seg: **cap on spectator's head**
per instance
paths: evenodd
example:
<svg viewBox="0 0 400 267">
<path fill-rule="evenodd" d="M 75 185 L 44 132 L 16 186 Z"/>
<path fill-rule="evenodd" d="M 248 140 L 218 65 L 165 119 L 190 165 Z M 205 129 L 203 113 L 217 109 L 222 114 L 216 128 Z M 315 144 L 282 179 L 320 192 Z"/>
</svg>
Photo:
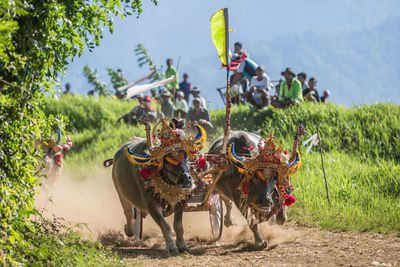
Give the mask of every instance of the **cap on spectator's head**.
<svg viewBox="0 0 400 267">
<path fill-rule="evenodd" d="M 201 99 L 198 97 L 197 97 L 193 99 L 193 103 L 196 102 L 201 103 Z"/>
<path fill-rule="evenodd" d="M 177 94 L 179 96 L 183 96 L 184 98 L 184 93 L 182 91 L 178 91 Z"/>
<path fill-rule="evenodd" d="M 162 96 L 171 96 L 171 94 L 168 90 L 164 90 L 161 95 Z"/>
<path fill-rule="evenodd" d="M 291 69 L 293 68 L 288 67 L 284 70 L 286 71 L 281 72 L 281 75 L 284 75 L 286 73 L 293 74 L 291 75 L 296 76 L 293 70 Z"/>
<path fill-rule="evenodd" d="M 151 90 L 152 92 L 157 91 L 157 88 L 152 88 Z"/>
<path fill-rule="evenodd" d="M 191 90 L 192 94 L 194 92 L 196 92 L 200 93 L 200 89 L 196 86 L 192 88 L 194 89 Z"/>
<path fill-rule="evenodd" d="M 330 96 L 329 95 L 331 94 L 330 90 L 326 90 L 324 91 L 324 95 Z"/>
<path fill-rule="evenodd" d="M 151 102 L 152 100 L 153 99 L 149 96 L 148 95 L 144 96 L 142 100 L 144 101 Z"/>
<path fill-rule="evenodd" d="M 143 100 L 144 95 L 142 93 L 138 95 L 137 98 L 139 100 Z"/>
</svg>

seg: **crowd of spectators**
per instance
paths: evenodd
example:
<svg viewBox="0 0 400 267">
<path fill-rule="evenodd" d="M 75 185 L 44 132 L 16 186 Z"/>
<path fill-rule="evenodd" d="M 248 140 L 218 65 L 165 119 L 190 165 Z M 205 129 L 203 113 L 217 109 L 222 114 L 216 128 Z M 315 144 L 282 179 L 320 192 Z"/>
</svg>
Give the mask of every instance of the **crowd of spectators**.
<svg viewBox="0 0 400 267">
<path fill-rule="evenodd" d="M 288 67 L 280 74 L 285 78 L 279 80 L 275 88 L 275 94 L 272 93 L 273 86 L 269 77 L 265 72 L 265 68 L 261 65 L 256 68 L 246 61 L 241 63 L 239 67 L 232 75 L 230 79 L 232 91 L 232 103 L 237 104 L 248 102 L 256 108 L 262 108 L 271 105 L 277 108 L 282 108 L 305 101 L 312 102 L 317 102 L 328 103 L 327 99 L 330 94 L 330 90 L 325 90 L 322 96 L 320 96 L 316 87 L 317 82 L 316 78 L 312 77 L 307 81 L 307 74 L 302 72 L 296 75 L 292 69 Z M 234 53 L 232 61 L 239 59 L 243 55 L 244 51 L 241 43 L 236 42 L 234 46 Z"/>
<path fill-rule="evenodd" d="M 271 81 L 265 70 L 264 66 L 254 64 L 249 66 L 247 62 L 242 62 L 236 72 L 235 70 L 230 78 L 232 93 L 232 103 L 237 104 L 248 102 L 253 106 L 257 108 L 263 108 L 271 105 L 276 108 L 283 108 L 300 103 L 304 101 L 311 102 L 318 102 L 327 103 L 327 99 L 331 93 L 326 89 L 321 97 L 316 87 L 317 83 L 316 78 L 310 77 L 307 81 L 307 73 L 301 72 L 296 75 L 292 68 L 288 67 L 280 74 L 284 77 L 278 81 Z M 185 73 L 181 82 L 179 82 L 178 70 L 173 65 L 172 59 L 167 59 L 167 69 L 165 73 L 166 79 L 176 75 L 176 80 L 164 85 L 163 89 L 153 88 L 150 96 L 137 96 L 139 103 L 132 111 L 118 119 L 118 122 L 122 120 L 128 124 L 137 124 L 138 120 L 143 116 L 147 116 L 151 122 L 161 118 L 174 118 L 186 119 L 186 124 L 200 124 L 208 131 L 212 131 L 213 127 L 207 107 L 206 100 L 200 94 L 200 89 L 189 82 L 189 75 Z M 237 42 L 234 46 L 234 53 L 232 62 L 242 57 L 244 51 L 241 43 Z M 274 87 L 272 82 L 277 82 Z M 191 97 L 192 99 L 191 105 L 189 105 Z M 275 92 L 271 91 L 275 87 Z"/>
</svg>

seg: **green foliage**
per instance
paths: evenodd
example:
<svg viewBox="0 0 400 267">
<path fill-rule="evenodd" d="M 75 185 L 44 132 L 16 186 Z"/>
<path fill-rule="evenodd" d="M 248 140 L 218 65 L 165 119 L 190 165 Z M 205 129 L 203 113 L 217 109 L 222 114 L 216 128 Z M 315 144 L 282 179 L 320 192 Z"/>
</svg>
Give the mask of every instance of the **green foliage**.
<svg viewBox="0 0 400 267">
<path fill-rule="evenodd" d="M 41 253 L 41 242 L 35 242 L 35 235 L 28 237 L 28 233 L 39 233 L 36 224 L 32 223 L 31 217 L 38 212 L 34 209 L 33 198 L 38 181 L 35 171 L 41 152 L 34 149 L 35 139 L 48 135 L 52 126 L 58 122 L 52 117 L 46 117 L 39 107 L 43 96 L 43 91 L 50 91 L 58 75 L 64 71 L 70 59 L 83 53 L 86 47 L 90 50 L 99 44 L 103 33 L 103 28 L 113 32 L 113 17 L 132 13 L 141 14 L 141 1 L 114 0 L 110 1 L 103 0 L 89 1 L 76 0 L 62 1 L 53 0 L 45 1 L 0 0 L 0 163 L 0 248 L 3 262 L 19 265 L 36 258 L 27 258 L 26 250 L 37 249 L 36 253 Z M 46 260 L 51 261 L 54 254 L 43 254 L 42 262 Z"/>
<path fill-rule="evenodd" d="M 309 154 L 305 155 L 306 148 L 301 146 L 302 168 L 292 179 L 295 190 L 296 204 L 289 209 L 289 219 L 303 223 L 320 226 L 330 229 L 391 232 L 400 233 L 398 221 L 400 220 L 400 167 L 398 163 L 398 143 L 394 139 L 399 139 L 400 115 L 400 107 L 390 104 L 381 104 L 369 106 L 360 106 L 353 109 L 334 105 L 309 104 L 282 110 L 271 109 L 255 111 L 246 106 L 232 108 L 232 129 L 237 130 L 245 130 L 261 134 L 274 132 L 282 143 L 283 148 L 290 151 L 296 126 L 299 122 L 303 122 L 310 135 L 315 133 L 315 127 L 320 124 L 331 200 L 330 206 L 326 200 L 324 179 L 322 173 L 320 155 L 315 147 Z M 73 172 L 75 179 L 85 179 L 91 170 L 88 166 L 101 168 L 104 160 L 112 157 L 121 144 L 133 136 L 145 137 L 144 126 L 131 127 L 115 124 L 116 119 L 130 110 L 136 103 L 128 101 L 123 102 L 112 99 L 96 99 L 77 96 L 68 96 L 57 101 L 49 98 L 45 99 L 46 113 L 56 115 L 60 112 L 70 118 L 70 123 L 67 128 L 74 141 L 74 149 L 68 152 L 65 163 Z M 225 110 L 215 110 L 210 112 L 213 122 L 217 127 L 217 135 L 208 135 L 208 145 L 221 134 L 225 116 Z M 336 128 L 348 130 L 339 133 Z M 352 143 L 348 140 L 359 140 Z M 349 148 L 342 144 L 350 144 Z"/>
<path fill-rule="evenodd" d="M 108 75 L 109 75 L 111 79 L 111 83 L 113 84 L 113 88 L 117 91 L 118 88 L 123 86 L 127 84 L 127 80 L 122 76 L 122 72 L 118 70 L 117 71 L 110 68 L 107 68 Z"/>
<path fill-rule="evenodd" d="M 62 218 L 53 218 L 51 221 L 40 216 L 33 221 L 33 230 L 25 232 L 25 239 L 30 246 L 21 246 L 20 249 L 24 251 L 23 259 L 19 254 L 14 258 L 20 262 L 33 263 L 39 266 L 122 266 L 122 261 L 118 259 L 117 255 L 105 250 L 99 243 L 90 241 L 83 241 L 76 231 L 84 225 L 78 225 L 71 227 L 64 224 Z"/>
<path fill-rule="evenodd" d="M 99 96 L 109 96 L 110 94 L 107 84 L 101 81 L 100 82 L 99 76 L 97 73 L 97 69 L 93 71 L 88 65 L 85 65 L 84 69 L 83 70 L 83 74 L 87 79 L 90 84 L 94 86 L 93 93 L 97 92 Z"/>
<path fill-rule="evenodd" d="M 265 134 L 273 131 L 277 137 L 285 142 L 291 142 L 298 124 L 303 123 L 307 131 L 311 134 L 316 133 L 316 127 L 319 126 L 323 140 L 324 149 L 328 151 L 335 150 L 342 151 L 346 153 L 354 153 L 358 156 L 374 158 L 381 157 L 385 159 L 400 160 L 400 106 L 392 104 L 378 104 L 367 106 L 357 106 L 351 109 L 344 106 L 339 106 L 331 104 L 327 105 L 316 103 L 309 103 L 282 110 L 272 108 L 265 110 L 254 110 L 247 107 L 235 107 L 232 111 L 231 124 L 233 129 L 241 129 L 250 131 L 259 134 Z M 211 114 L 212 119 L 216 122 L 218 127 L 223 127 L 224 110 L 220 110 Z"/>
<path fill-rule="evenodd" d="M 143 44 L 138 43 L 134 51 L 137 57 L 138 57 L 137 61 L 139 65 L 139 67 L 141 67 L 147 64 L 149 65 L 149 69 L 154 72 L 151 77 L 151 82 L 158 81 L 163 79 L 165 75 L 163 71 L 162 70 L 162 66 L 158 68 L 153 59 L 148 52 L 148 51 L 143 45 Z"/>
<path fill-rule="evenodd" d="M 400 219 L 400 166 L 396 162 L 379 159 L 372 159 L 362 160 L 354 154 L 346 154 L 342 152 L 334 151 L 324 154 L 324 160 L 328 183 L 331 204 L 327 201 L 324 180 L 321 167 L 320 154 L 316 151 L 302 157 L 302 169 L 291 179 L 295 189 L 294 194 L 298 201 L 289 210 L 289 216 L 292 220 L 311 225 L 321 226 L 328 229 L 383 232 L 384 233 L 394 232 L 400 235 L 400 227 L 398 223 Z"/>
</svg>

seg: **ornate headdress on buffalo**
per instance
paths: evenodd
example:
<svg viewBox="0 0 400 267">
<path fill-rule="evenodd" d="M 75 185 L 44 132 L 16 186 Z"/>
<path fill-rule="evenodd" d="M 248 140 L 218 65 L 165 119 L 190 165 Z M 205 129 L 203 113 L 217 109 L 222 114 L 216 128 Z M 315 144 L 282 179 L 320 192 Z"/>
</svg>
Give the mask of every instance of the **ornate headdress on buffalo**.
<svg viewBox="0 0 400 267">
<path fill-rule="evenodd" d="M 197 124 L 195 126 L 197 129 L 197 136 L 186 136 L 185 131 L 177 128 L 172 120 L 166 119 L 161 119 L 154 127 L 151 132 L 150 126 L 147 121 L 142 121 L 146 126 L 147 143 L 149 154 L 147 155 L 141 155 L 133 153 L 130 148 L 126 145 L 126 155 L 130 162 L 136 165 L 153 165 L 161 169 L 163 165 L 163 159 L 167 154 L 178 151 L 185 151 L 190 161 L 191 160 L 196 160 L 199 155 L 199 151 L 205 144 L 207 136 L 206 132 L 203 127 Z"/>
<path fill-rule="evenodd" d="M 260 221 L 268 220 L 272 215 L 276 213 L 279 207 L 274 207 L 268 212 L 262 211 L 253 203 L 248 203 L 247 199 L 248 195 L 248 191 L 247 187 L 251 178 L 254 176 L 266 181 L 270 178 L 264 176 L 265 171 L 270 172 L 277 173 L 278 177 L 278 182 L 277 186 L 279 191 L 279 201 L 280 205 L 291 205 L 295 200 L 293 197 L 288 195 L 293 189 L 290 184 L 290 176 L 294 175 L 301 167 L 301 161 L 300 154 L 298 150 L 298 144 L 300 136 L 306 133 L 302 124 L 301 123 L 297 129 L 294 139 L 293 150 L 290 158 L 287 151 L 283 151 L 279 142 L 273 134 L 268 135 L 260 139 L 257 145 L 257 150 L 250 148 L 252 156 L 249 158 L 242 158 L 235 153 L 235 143 L 229 144 L 228 154 L 230 161 L 237 167 L 239 171 L 245 174 L 245 175 L 239 187 L 240 196 L 239 197 L 239 206 L 241 206 L 241 212 L 246 213 L 245 218 L 247 215 L 247 204 L 252 208 L 257 220 Z"/>
</svg>

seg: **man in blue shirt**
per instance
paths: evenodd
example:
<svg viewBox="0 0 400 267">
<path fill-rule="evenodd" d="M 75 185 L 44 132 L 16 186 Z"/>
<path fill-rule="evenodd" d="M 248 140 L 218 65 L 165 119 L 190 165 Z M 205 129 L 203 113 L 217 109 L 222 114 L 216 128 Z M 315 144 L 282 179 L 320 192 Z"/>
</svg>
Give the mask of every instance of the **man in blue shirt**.
<svg viewBox="0 0 400 267">
<path fill-rule="evenodd" d="M 192 84 L 187 81 L 188 79 L 188 75 L 186 72 L 183 76 L 183 80 L 179 85 L 180 90 L 178 91 L 182 91 L 184 93 L 184 97 L 187 103 L 189 103 L 189 97 L 191 92 Z"/>
</svg>

